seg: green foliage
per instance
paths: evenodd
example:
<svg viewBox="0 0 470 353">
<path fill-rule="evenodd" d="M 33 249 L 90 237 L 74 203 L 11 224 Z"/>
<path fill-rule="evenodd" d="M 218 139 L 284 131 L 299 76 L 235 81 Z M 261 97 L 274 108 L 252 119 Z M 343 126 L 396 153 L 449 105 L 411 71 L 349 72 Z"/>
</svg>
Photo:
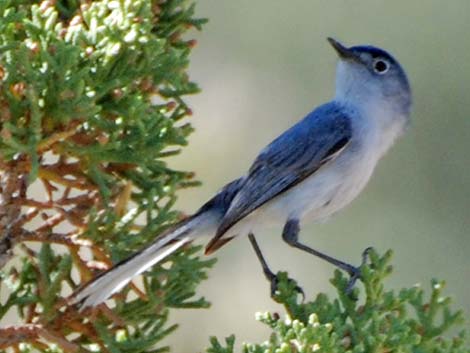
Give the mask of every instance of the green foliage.
<svg viewBox="0 0 470 353">
<path fill-rule="evenodd" d="M 272 329 L 272 333 L 266 342 L 259 344 L 244 344 L 242 351 L 248 353 L 274 352 L 279 353 L 311 352 L 326 353 L 357 353 L 361 352 L 392 353 L 469 353 L 470 347 L 463 329 L 454 337 L 450 337 L 453 328 L 461 326 L 463 322 L 462 312 L 452 312 L 450 308 L 450 298 L 441 296 L 445 283 L 432 279 L 430 296 L 427 300 L 423 289 L 418 286 L 403 289 L 399 292 L 384 289 L 384 280 L 391 272 L 390 260 L 391 256 L 390 251 L 381 257 L 372 250 L 370 263 L 362 267 L 364 294 L 360 295 L 358 287 L 354 289 L 351 296 L 344 294 L 349 280 L 338 270 L 331 282 L 337 290 L 338 298 L 331 300 L 326 295 L 321 293 L 312 301 L 304 303 L 299 301 L 300 296 L 296 288 L 296 282 L 288 278 L 286 273 L 279 273 L 279 284 L 275 300 L 283 305 L 288 313 L 287 318 L 283 320 L 275 313 L 258 314 L 257 319 Z M 226 339 L 225 346 L 213 337 L 207 353 L 234 353 L 234 335 Z"/>
<path fill-rule="evenodd" d="M 207 308 L 205 298 L 195 298 L 195 288 L 203 280 L 213 261 L 203 261 L 197 255 L 198 247 L 185 247 L 144 275 L 141 287 L 129 286 L 112 299 L 112 310 L 106 306 L 82 312 L 64 305 L 63 295 L 83 284 L 101 269 L 132 254 L 181 217 L 173 208 L 177 190 L 194 185 L 191 173 L 170 169 L 164 159 L 178 153 L 192 129 L 184 120 L 190 113 L 183 96 L 199 91 L 185 72 L 194 41 L 182 38 L 189 28 L 199 29 L 205 21 L 194 17 L 194 6 L 185 0 L 103 0 L 99 1 L 61 0 L 52 1 L 2 0 L 0 6 L 0 268 L 13 247 L 24 254 L 19 261 L 13 261 L 1 271 L 0 293 L 5 300 L 0 303 L 0 320 L 13 311 L 17 313 L 22 325 L 0 327 L 0 351 L 31 352 L 161 352 L 169 349 L 159 346 L 161 340 L 177 327 L 168 323 L 169 308 Z M 424 292 L 418 287 L 395 292 L 384 290 L 383 279 L 390 273 L 388 253 L 383 258 L 371 253 L 371 264 L 363 268 L 365 295 L 363 299 L 355 290 L 356 301 L 343 294 L 348 280 L 338 271 L 331 283 L 338 289 L 338 299 L 331 301 L 322 293 L 312 302 L 300 303 L 296 283 L 281 272 L 276 300 L 285 306 L 289 318 L 283 321 L 275 314 L 261 314 L 258 318 L 274 332 L 266 343 L 244 345 L 244 352 L 370 352 L 459 353 L 468 352 L 463 333 L 447 339 L 449 328 L 460 323 L 462 314 L 450 311 L 448 298 L 441 298 L 443 283 L 433 280 L 431 297 L 426 302 Z M 234 351 L 235 338 L 229 337 L 223 345 L 213 338 L 210 353 L 229 353 Z"/>
<path fill-rule="evenodd" d="M 163 159 L 179 152 L 192 128 L 181 120 L 192 114 L 183 97 L 198 92 L 196 84 L 190 81 L 186 72 L 190 52 L 195 42 L 182 37 L 191 28 L 200 29 L 205 20 L 194 18 L 194 5 L 185 0 L 82 1 L 74 0 L 42 1 L 6 0 L 0 2 L 0 179 L 2 196 L 0 208 L 0 249 L 14 246 L 25 255 L 19 264 L 14 262 L 3 270 L 0 289 L 6 301 L 0 304 L 0 319 L 16 309 L 25 326 L 0 328 L 0 350 L 8 347 L 25 352 L 32 349 L 64 351 L 99 350 L 118 352 L 152 352 L 160 340 L 176 327 L 167 323 L 169 308 L 200 308 L 209 306 L 203 298 L 195 298 L 195 288 L 206 276 L 206 271 L 214 262 L 199 260 L 194 247 L 186 247 L 169 258 L 168 262 L 146 273 L 141 290 L 130 286 L 114 298 L 115 310 L 102 308 L 95 312 L 78 313 L 75 309 L 64 306 L 63 295 L 83 284 L 105 266 L 129 256 L 182 216 L 173 209 L 176 190 L 196 185 L 191 173 L 170 169 Z M 42 243 L 39 247 L 31 247 L 29 241 Z"/>
</svg>

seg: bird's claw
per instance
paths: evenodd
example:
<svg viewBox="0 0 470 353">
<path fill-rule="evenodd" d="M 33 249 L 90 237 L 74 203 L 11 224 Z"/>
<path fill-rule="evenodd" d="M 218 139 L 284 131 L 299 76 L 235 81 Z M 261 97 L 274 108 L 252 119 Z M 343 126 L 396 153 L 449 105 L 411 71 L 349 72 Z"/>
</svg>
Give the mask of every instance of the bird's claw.
<svg viewBox="0 0 470 353">
<path fill-rule="evenodd" d="M 275 298 L 278 287 L 279 281 L 278 276 L 272 273 L 266 276 L 268 276 L 268 280 L 270 281 L 270 294 L 272 298 Z M 302 302 L 305 301 L 305 294 L 303 290 L 300 286 L 296 285 L 295 284 L 294 290 L 299 293 L 302 297 Z M 289 278 L 288 282 L 292 284 L 293 280 Z"/>
<path fill-rule="evenodd" d="M 345 291 L 348 296 L 351 295 L 355 285 L 358 279 L 361 279 L 361 268 L 367 263 L 367 259 L 370 251 L 374 248 L 368 247 L 363 251 L 362 256 L 362 260 L 361 265 L 357 267 L 351 266 L 347 269 L 348 274 L 349 272 L 350 277 L 349 281 L 346 287 L 346 291 Z"/>
<path fill-rule="evenodd" d="M 357 280 L 361 278 L 361 274 L 360 267 L 352 267 L 350 273 L 349 271 L 350 277 L 350 278 L 346 287 L 345 293 L 349 296 L 351 295 Z"/>
</svg>

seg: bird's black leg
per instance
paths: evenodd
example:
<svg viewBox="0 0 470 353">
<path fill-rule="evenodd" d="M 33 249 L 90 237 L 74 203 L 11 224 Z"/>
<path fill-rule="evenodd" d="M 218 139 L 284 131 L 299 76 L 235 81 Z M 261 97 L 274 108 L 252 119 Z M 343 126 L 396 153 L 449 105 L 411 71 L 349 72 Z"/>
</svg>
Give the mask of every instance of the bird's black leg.
<svg viewBox="0 0 470 353">
<path fill-rule="evenodd" d="M 268 281 L 270 282 L 271 286 L 271 296 L 273 296 L 276 290 L 277 284 L 277 278 L 275 274 L 271 271 L 261 251 L 255 237 L 252 233 L 249 233 L 248 237 L 253 248 L 262 267 L 263 272 Z"/>
<path fill-rule="evenodd" d="M 277 275 L 272 272 L 267 263 L 262 253 L 254 235 L 251 233 L 249 233 L 248 237 L 253 248 L 262 267 L 264 275 L 270 283 L 270 291 L 271 297 L 275 297 L 274 296 L 277 289 L 278 281 Z M 304 298 L 305 296 L 303 290 L 297 286 L 296 289 Z"/>
<path fill-rule="evenodd" d="M 288 220 L 284 227 L 282 236 L 284 241 L 293 247 L 297 248 L 301 250 L 305 251 L 322 259 L 347 272 L 350 276 L 350 280 L 346 289 L 346 293 L 350 293 L 354 286 L 356 281 L 360 278 L 360 266 L 356 267 L 327 255 L 307 246 L 303 244 L 298 241 L 298 237 L 300 229 L 299 224 L 299 220 L 295 219 L 290 219 L 292 220 Z M 371 248 L 367 248 L 362 255 L 362 262 L 361 266 L 366 262 L 368 253 Z"/>
</svg>

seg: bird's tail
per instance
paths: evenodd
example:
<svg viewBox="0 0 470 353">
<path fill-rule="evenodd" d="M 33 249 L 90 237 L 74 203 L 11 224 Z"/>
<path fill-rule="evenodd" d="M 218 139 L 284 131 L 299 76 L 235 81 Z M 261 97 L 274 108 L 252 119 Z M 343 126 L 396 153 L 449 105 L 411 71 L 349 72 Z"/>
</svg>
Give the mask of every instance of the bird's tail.
<svg viewBox="0 0 470 353">
<path fill-rule="evenodd" d="M 91 306 L 95 306 L 103 302 L 130 282 L 133 277 L 143 272 L 164 259 L 185 244 L 200 236 L 216 230 L 218 216 L 212 212 L 203 212 L 184 220 L 173 227 L 160 236 L 152 243 L 126 260 L 122 261 L 93 279 L 80 289 L 71 295 L 67 302 L 70 304 L 80 304 L 81 309 Z"/>
</svg>

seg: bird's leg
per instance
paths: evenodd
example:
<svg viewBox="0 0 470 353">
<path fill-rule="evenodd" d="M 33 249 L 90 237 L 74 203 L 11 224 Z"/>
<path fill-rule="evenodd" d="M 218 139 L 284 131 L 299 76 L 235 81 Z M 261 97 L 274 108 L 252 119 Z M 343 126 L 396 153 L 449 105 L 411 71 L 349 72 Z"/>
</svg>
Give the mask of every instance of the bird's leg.
<svg viewBox="0 0 470 353">
<path fill-rule="evenodd" d="M 274 298 L 275 293 L 277 289 L 278 281 L 277 275 L 272 272 L 267 263 L 261 251 L 259 246 L 253 233 L 249 233 L 248 237 L 253 248 L 262 267 L 264 275 L 270 283 L 270 293 L 272 298 Z M 296 289 L 304 298 L 305 296 L 303 291 L 301 287 L 296 286 Z"/>
<path fill-rule="evenodd" d="M 303 244 L 298 241 L 298 237 L 300 229 L 299 224 L 299 220 L 295 219 L 290 219 L 292 220 L 288 220 L 284 227 L 282 236 L 284 241 L 293 247 L 300 249 L 318 257 L 347 272 L 350 276 L 350 280 L 345 291 L 349 294 L 352 290 L 356 281 L 361 277 L 360 271 L 360 267 L 366 263 L 368 253 L 371 249 L 370 247 L 365 250 L 362 255 L 362 261 L 361 266 L 356 267 L 318 251 Z"/>
<path fill-rule="evenodd" d="M 267 263 L 260 249 L 255 237 L 253 233 L 249 233 L 248 237 L 253 248 L 262 267 L 263 272 L 267 280 L 270 282 L 271 286 L 271 296 L 273 296 L 276 290 L 277 284 L 277 276 L 272 272 Z"/>
</svg>

